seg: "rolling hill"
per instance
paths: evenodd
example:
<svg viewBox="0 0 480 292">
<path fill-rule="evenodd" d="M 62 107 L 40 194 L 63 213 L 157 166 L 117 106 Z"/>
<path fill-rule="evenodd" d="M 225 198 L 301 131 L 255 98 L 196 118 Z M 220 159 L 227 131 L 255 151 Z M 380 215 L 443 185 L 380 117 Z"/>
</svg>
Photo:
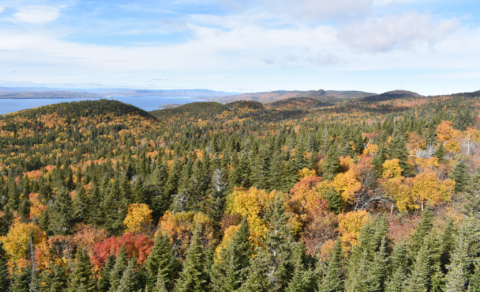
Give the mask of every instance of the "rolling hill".
<svg viewBox="0 0 480 292">
<path fill-rule="evenodd" d="M 291 98 L 265 104 L 266 107 L 275 109 L 280 110 L 306 110 L 310 109 L 323 107 L 332 105 L 331 103 L 327 103 L 313 98 L 305 97 L 300 97 L 296 98 Z"/>
<path fill-rule="evenodd" d="M 274 91 L 270 92 L 248 93 L 236 95 L 232 95 L 220 97 L 212 97 L 208 99 L 210 100 L 225 103 L 241 100 L 247 100 L 256 101 L 264 103 L 273 102 L 281 100 L 290 98 L 303 97 L 307 97 L 312 98 L 323 101 L 330 102 L 342 100 L 355 99 L 362 98 L 374 95 L 373 93 L 370 93 L 358 91 L 336 91 L 314 90 L 309 91 Z"/>
<path fill-rule="evenodd" d="M 414 92 L 402 90 L 397 90 L 393 91 L 387 92 L 377 95 L 374 95 L 365 97 L 360 100 L 362 101 L 373 102 L 380 101 L 384 101 L 397 99 L 404 98 L 417 97 L 421 97 L 423 96 L 419 94 Z"/>
</svg>

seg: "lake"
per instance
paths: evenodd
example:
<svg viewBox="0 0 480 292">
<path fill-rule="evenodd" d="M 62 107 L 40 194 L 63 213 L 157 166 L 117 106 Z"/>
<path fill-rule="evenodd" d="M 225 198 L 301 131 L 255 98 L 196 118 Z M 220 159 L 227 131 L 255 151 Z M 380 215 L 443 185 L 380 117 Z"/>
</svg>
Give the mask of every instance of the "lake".
<svg viewBox="0 0 480 292">
<path fill-rule="evenodd" d="M 152 96 L 150 97 L 110 97 L 104 99 L 112 99 L 133 105 L 147 111 L 152 111 L 165 104 L 183 104 L 202 101 L 204 100 L 193 99 L 186 97 L 158 97 Z M 66 102 L 81 101 L 88 99 L 0 99 L 0 115 L 4 114 L 51 104 Z M 95 100 L 94 98 L 89 100 Z"/>
</svg>

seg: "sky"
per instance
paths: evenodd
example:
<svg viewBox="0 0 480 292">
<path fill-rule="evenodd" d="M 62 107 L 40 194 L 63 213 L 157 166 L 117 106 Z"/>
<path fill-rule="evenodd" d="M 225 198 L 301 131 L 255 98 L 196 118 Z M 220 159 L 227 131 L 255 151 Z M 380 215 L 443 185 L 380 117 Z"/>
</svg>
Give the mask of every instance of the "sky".
<svg viewBox="0 0 480 292">
<path fill-rule="evenodd" d="M 208 89 L 233 92 L 254 92 L 280 90 L 358 90 L 378 93 L 399 89 L 410 90 L 426 95 L 445 94 L 480 90 L 480 1 L 476 0 L 170 0 L 112 0 L 0 0 L 0 86 L 33 86 L 84 88 L 117 87 L 153 89 Z"/>
</svg>

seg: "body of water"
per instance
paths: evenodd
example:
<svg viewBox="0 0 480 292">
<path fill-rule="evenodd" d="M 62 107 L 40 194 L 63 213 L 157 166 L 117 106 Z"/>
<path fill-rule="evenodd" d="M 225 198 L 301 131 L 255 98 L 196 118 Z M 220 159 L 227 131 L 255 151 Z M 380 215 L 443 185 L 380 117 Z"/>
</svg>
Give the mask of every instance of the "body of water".
<svg viewBox="0 0 480 292">
<path fill-rule="evenodd" d="M 157 110 L 161 106 L 165 104 L 183 104 L 202 101 L 203 100 L 194 99 L 183 97 L 158 97 L 152 96 L 150 97 L 110 97 L 104 99 L 111 99 L 121 101 L 121 102 L 133 105 L 147 111 Z M 0 99 L 0 115 L 14 112 L 22 110 L 29 109 L 51 104 L 55 104 L 65 102 L 82 101 L 88 99 Z M 93 101 L 97 99 L 89 99 Z"/>
</svg>

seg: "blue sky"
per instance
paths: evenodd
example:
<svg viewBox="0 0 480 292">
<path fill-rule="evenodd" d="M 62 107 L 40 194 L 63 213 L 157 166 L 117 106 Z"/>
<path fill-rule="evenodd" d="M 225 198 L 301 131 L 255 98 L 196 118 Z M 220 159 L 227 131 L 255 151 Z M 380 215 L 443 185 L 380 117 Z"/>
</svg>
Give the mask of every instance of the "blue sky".
<svg viewBox="0 0 480 292">
<path fill-rule="evenodd" d="M 360 90 L 378 93 L 396 89 L 412 90 L 426 95 L 480 90 L 480 0 L 303 0 L 156 0 L 126 1 L 72 0 L 60 1 L 0 0 L 0 86 L 123 87 L 162 89 L 195 88 L 242 92 L 281 90 Z"/>
</svg>

